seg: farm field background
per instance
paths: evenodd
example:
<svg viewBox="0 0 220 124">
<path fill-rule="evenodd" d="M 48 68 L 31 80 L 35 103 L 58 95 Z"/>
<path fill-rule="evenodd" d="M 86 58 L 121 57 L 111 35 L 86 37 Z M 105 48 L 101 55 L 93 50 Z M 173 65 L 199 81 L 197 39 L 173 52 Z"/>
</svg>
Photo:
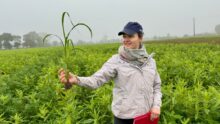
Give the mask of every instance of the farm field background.
<svg viewBox="0 0 220 124">
<path fill-rule="evenodd" d="M 112 89 L 114 82 L 110 81 L 103 86 L 95 90 L 88 89 L 83 87 L 75 86 L 66 91 L 62 89 L 63 85 L 59 81 L 57 71 L 63 66 L 60 60 L 63 54 L 63 47 L 50 47 L 46 48 L 36 48 L 12 50 L 0 50 L 0 124 L 18 123 L 33 124 L 42 124 L 46 123 L 53 124 L 72 124 L 109 124 L 113 123 L 113 116 L 111 111 Z M 210 38 L 191 38 L 171 40 L 171 42 L 144 42 L 148 53 L 155 52 L 155 59 L 157 63 L 157 67 L 161 77 L 163 98 L 160 120 L 160 124 L 192 124 L 216 124 L 220 123 L 220 37 Z M 71 63 L 72 63 L 71 72 L 80 76 L 89 76 L 96 72 L 108 58 L 117 53 L 120 43 L 112 43 L 108 44 L 101 44 L 81 45 L 76 47 L 83 49 L 83 51 L 78 51 L 76 55 L 72 56 Z"/>
</svg>

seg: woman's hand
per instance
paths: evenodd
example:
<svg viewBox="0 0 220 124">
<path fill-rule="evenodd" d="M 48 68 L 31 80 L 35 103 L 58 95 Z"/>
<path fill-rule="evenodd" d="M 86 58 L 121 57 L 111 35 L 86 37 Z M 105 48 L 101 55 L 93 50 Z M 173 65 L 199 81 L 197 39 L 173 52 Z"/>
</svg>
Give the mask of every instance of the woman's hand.
<svg viewBox="0 0 220 124">
<path fill-rule="evenodd" d="M 151 112 L 151 120 L 155 120 L 154 119 L 159 117 L 160 113 L 160 108 L 158 107 L 154 107 L 150 110 Z"/>
<path fill-rule="evenodd" d="M 75 75 L 69 72 L 69 80 L 67 81 L 64 69 L 62 68 L 58 71 L 60 82 L 64 84 L 70 83 L 71 84 L 77 84 L 78 82 L 78 80 Z"/>
</svg>

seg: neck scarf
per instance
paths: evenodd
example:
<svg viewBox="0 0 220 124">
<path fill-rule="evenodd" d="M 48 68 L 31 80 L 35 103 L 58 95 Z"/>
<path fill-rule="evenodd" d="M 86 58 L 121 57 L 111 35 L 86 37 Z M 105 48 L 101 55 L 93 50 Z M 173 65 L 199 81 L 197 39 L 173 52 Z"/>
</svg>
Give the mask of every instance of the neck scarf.
<svg viewBox="0 0 220 124">
<path fill-rule="evenodd" d="M 147 52 L 145 47 L 141 42 L 140 47 L 139 49 L 133 49 L 127 48 L 123 45 L 120 46 L 118 50 L 118 52 L 121 58 L 126 61 L 135 65 L 140 66 L 144 64 L 146 62 L 147 62 L 148 59 L 153 56 L 154 53 L 153 52 L 150 56 Z"/>
</svg>

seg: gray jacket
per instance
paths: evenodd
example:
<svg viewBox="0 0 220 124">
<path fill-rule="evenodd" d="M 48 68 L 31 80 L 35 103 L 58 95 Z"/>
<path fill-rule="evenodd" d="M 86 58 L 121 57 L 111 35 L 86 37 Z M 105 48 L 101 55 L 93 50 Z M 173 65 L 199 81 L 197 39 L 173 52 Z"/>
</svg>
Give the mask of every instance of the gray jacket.
<svg viewBox="0 0 220 124">
<path fill-rule="evenodd" d="M 89 88 L 95 89 L 99 87 L 105 83 L 109 82 L 110 79 L 114 79 L 113 100 L 111 106 L 112 111 L 115 116 L 119 118 L 126 119 L 133 118 L 140 115 L 147 113 L 152 107 L 156 107 L 160 108 L 162 103 L 161 100 L 162 96 L 161 89 L 161 80 L 158 72 L 156 66 L 156 62 L 152 57 L 147 60 L 141 67 L 136 66 L 125 61 L 120 58 L 119 54 L 115 54 L 105 62 L 101 68 L 91 76 L 87 77 L 82 77 L 78 76 L 79 81 L 78 85 L 83 86 Z"/>
</svg>

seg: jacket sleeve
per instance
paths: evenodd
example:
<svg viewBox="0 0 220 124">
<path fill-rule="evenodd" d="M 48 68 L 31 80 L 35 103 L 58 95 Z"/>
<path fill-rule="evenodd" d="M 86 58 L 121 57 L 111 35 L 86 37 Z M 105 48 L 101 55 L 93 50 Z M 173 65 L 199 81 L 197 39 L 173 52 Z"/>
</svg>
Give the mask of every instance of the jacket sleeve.
<svg viewBox="0 0 220 124">
<path fill-rule="evenodd" d="M 153 99 L 153 107 L 155 107 L 160 108 L 162 104 L 162 100 L 161 85 L 161 79 L 159 74 L 157 70 L 157 69 L 156 67 L 155 79 L 154 77 L 153 91 L 154 96 L 153 97 L 154 101 Z"/>
<path fill-rule="evenodd" d="M 95 89 L 99 87 L 105 83 L 106 83 L 111 79 L 115 77 L 117 73 L 115 67 L 116 66 L 113 61 L 111 56 L 111 58 L 107 60 L 108 61 L 104 63 L 101 68 L 92 75 L 87 77 L 77 76 L 78 80 L 78 81 L 77 85 L 82 86 L 93 89 Z"/>
</svg>

